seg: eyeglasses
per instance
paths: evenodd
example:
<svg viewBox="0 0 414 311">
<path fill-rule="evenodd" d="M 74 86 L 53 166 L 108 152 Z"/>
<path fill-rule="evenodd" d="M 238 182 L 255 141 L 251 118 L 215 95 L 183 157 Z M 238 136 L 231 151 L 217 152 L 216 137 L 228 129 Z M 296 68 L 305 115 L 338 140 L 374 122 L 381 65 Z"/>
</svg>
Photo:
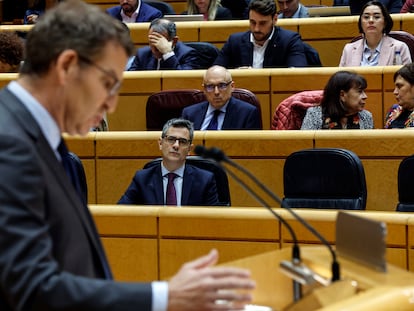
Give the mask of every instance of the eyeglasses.
<svg viewBox="0 0 414 311">
<path fill-rule="evenodd" d="M 178 138 L 174 136 L 164 136 L 163 139 L 167 141 L 170 145 L 174 145 L 178 140 L 180 146 L 188 146 L 191 142 L 192 141 L 184 138 Z"/>
<path fill-rule="evenodd" d="M 220 91 L 222 91 L 226 90 L 228 86 L 233 82 L 231 81 L 227 82 L 223 82 L 216 84 L 203 84 L 205 91 L 210 92 L 216 91 L 215 90 L 216 86 Z"/>
<path fill-rule="evenodd" d="M 80 60 L 85 63 L 94 67 L 106 75 L 110 77 L 114 80 L 113 84 L 104 85 L 108 92 L 109 97 L 116 95 L 121 85 L 121 81 L 117 78 L 115 74 L 103 68 L 88 58 L 78 54 L 79 60 Z"/>
</svg>

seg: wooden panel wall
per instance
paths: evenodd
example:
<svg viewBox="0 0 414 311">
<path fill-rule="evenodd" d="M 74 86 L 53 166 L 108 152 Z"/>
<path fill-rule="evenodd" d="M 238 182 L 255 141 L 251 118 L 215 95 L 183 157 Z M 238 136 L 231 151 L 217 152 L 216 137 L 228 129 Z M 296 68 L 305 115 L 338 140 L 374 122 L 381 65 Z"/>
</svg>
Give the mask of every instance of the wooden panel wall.
<svg viewBox="0 0 414 311">
<path fill-rule="evenodd" d="M 219 263 L 224 263 L 282 248 L 291 247 L 292 238 L 286 228 L 266 210 L 261 208 L 225 208 L 187 207 L 179 208 L 148 206 L 119 206 L 91 205 L 91 209 L 117 280 L 140 280 L 144 281 L 167 278 L 175 273 L 184 262 L 206 253 L 213 248 L 217 248 L 220 254 Z M 387 223 L 387 261 L 391 264 L 410 271 L 414 271 L 413 251 L 414 247 L 413 230 L 413 217 L 411 213 L 356 211 L 352 214 Z M 311 224 L 330 244 L 335 245 L 335 227 L 337 211 L 305 210 L 296 210 L 297 214 Z M 321 245 L 320 241 L 284 209 L 275 209 L 275 212 L 288 221 L 294 230 L 301 245 Z"/>
<path fill-rule="evenodd" d="M 267 186 L 279 196 L 283 196 L 283 166 L 286 157 L 293 152 L 301 149 L 327 147 L 351 149 L 361 158 L 364 166 L 368 191 L 367 210 L 394 211 L 398 202 L 397 173 L 399 164 L 403 158 L 414 153 L 411 143 L 414 137 L 414 131 L 408 130 L 343 130 L 339 131 L 212 131 L 203 132 L 196 130 L 194 145 L 215 146 L 223 150 L 238 163 L 248 169 Z M 115 204 L 127 188 L 137 170 L 141 169 L 146 162 L 160 156 L 157 141 L 161 132 L 142 132 L 104 132 L 92 133 L 84 139 L 86 149 L 94 143 L 95 149 L 93 154 L 85 151 L 82 145 L 83 139 L 67 137 L 70 149 L 79 154 L 87 167 L 86 171 L 89 188 L 89 203 Z M 230 177 L 230 189 L 233 206 L 246 207 L 262 206 L 248 195 L 245 190 Z M 265 196 L 266 200 L 273 204 L 271 199 Z"/>
</svg>

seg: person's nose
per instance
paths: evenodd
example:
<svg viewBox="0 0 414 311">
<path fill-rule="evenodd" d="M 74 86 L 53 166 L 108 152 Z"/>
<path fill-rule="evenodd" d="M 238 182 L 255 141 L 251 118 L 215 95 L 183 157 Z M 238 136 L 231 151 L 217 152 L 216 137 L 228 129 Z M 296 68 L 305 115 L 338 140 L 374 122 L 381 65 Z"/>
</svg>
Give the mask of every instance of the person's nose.
<svg viewBox="0 0 414 311">
<path fill-rule="evenodd" d="M 287 3 L 285 2 L 284 2 L 280 4 L 280 9 L 283 10 L 287 9 L 288 7 Z"/>
<path fill-rule="evenodd" d="M 365 91 L 363 91 L 361 95 L 362 99 L 367 99 L 368 97 Z"/>
<path fill-rule="evenodd" d="M 395 96 L 398 95 L 398 89 L 396 86 L 393 91 L 393 93 Z"/>
<path fill-rule="evenodd" d="M 179 148 L 179 141 L 180 140 L 176 139 L 173 145 L 174 148 Z"/>
<path fill-rule="evenodd" d="M 215 94 L 219 94 L 220 92 L 219 93 L 219 89 L 218 85 L 215 85 L 214 88 L 214 92 Z"/>
<path fill-rule="evenodd" d="M 111 96 L 110 96 L 106 99 L 104 108 L 107 113 L 111 113 L 115 112 L 118 100 L 118 94 L 115 95 Z"/>
</svg>

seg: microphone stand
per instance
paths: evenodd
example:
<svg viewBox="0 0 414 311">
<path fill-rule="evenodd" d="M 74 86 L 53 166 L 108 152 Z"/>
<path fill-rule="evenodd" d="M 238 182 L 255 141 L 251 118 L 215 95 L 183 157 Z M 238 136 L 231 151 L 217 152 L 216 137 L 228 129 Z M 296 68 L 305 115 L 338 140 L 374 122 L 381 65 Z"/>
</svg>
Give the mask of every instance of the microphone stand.
<svg viewBox="0 0 414 311">
<path fill-rule="evenodd" d="M 225 155 L 223 151 L 215 147 L 208 149 L 203 146 L 196 146 L 195 152 L 204 157 L 211 158 L 215 160 L 219 163 L 223 161 L 246 175 L 261 189 L 284 208 L 298 221 L 304 226 L 326 246 L 330 252 L 332 257 L 332 261 L 331 270 L 332 274 L 331 281 L 334 282 L 340 280 L 340 268 L 339 264 L 337 260 L 336 254 L 331 246 L 327 240 L 314 228 L 294 211 L 290 207 L 285 204 L 267 187 L 262 183 L 249 171 L 235 162 Z M 294 258 L 292 264 L 295 265 Z M 225 171 L 230 172 L 230 169 Z"/>
</svg>

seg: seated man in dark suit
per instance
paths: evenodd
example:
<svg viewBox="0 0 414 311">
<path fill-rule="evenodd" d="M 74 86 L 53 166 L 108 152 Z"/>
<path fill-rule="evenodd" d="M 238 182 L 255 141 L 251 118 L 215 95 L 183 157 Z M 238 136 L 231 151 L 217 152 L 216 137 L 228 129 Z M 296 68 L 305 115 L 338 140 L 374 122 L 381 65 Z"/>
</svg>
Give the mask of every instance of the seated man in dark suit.
<svg viewBox="0 0 414 311">
<path fill-rule="evenodd" d="M 185 108 L 182 113 L 182 117 L 193 122 L 195 130 L 224 130 L 247 129 L 256 130 L 261 128 L 260 116 L 257 108 L 251 104 L 232 97 L 232 91 L 235 86 L 230 73 L 225 67 L 215 65 L 210 68 L 205 72 L 203 86 L 207 101 L 192 105 Z"/>
<path fill-rule="evenodd" d="M 117 204 L 175 205 L 179 206 L 186 205 L 219 205 L 216 183 L 213 173 L 193 166 L 186 163 L 186 158 L 193 146 L 192 142 L 194 131 L 192 123 L 184 119 L 170 119 L 163 127 L 162 135 L 159 140 L 159 147 L 162 152 L 162 160 L 160 164 L 149 168 L 137 171 L 129 187 Z"/>
<path fill-rule="evenodd" d="M 171 70 L 175 69 L 180 70 L 198 69 L 198 55 L 196 50 L 178 41 L 178 37 L 176 33 L 176 26 L 174 22 L 161 18 L 163 19 L 156 19 L 150 23 L 148 38 L 149 42 L 149 46 L 138 49 L 132 65 L 128 69 L 129 71 L 144 70 Z"/>
<path fill-rule="evenodd" d="M 276 5 L 274 0 L 252 0 L 249 5 L 249 11 L 250 31 L 232 34 L 224 45 L 214 63 L 227 68 L 257 68 L 280 67 L 306 67 L 308 64 L 303 43 L 298 33 L 283 29 L 275 25 L 277 18 L 277 14 Z"/>
<path fill-rule="evenodd" d="M 155 19 L 163 16 L 162 12 L 148 4 L 140 0 L 119 0 L 120 5 L 113 7 L 107 8 L 106 12 L 110 15 L 125 23 L 145 22 L 149 22 Z"/>
</svg>

